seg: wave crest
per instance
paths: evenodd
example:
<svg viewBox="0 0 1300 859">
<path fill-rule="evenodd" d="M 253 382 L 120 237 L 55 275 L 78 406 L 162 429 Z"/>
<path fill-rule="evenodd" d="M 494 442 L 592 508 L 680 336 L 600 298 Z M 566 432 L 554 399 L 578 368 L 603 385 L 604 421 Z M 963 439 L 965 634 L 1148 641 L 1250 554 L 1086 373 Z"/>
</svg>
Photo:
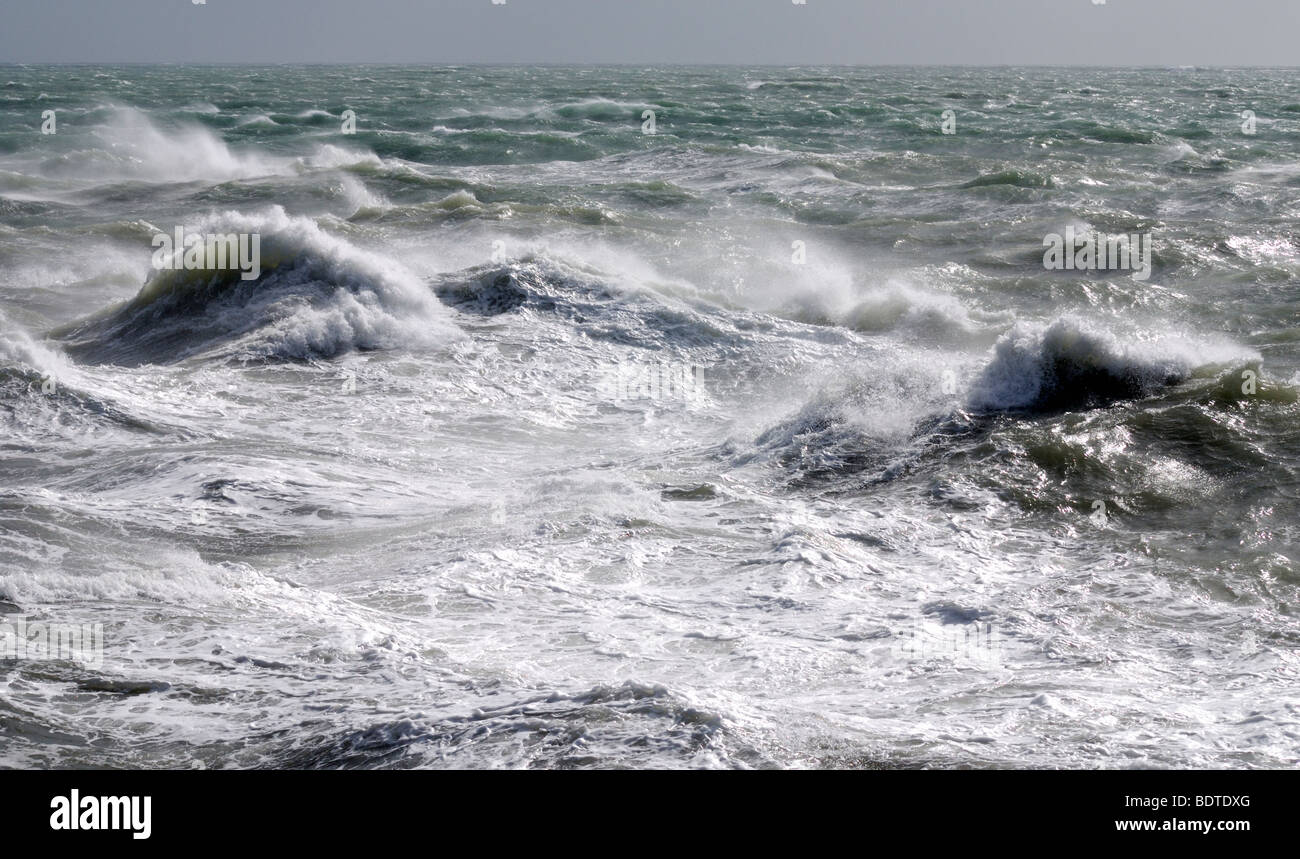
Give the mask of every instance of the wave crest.
<svg viewBox="0 0 1300 859">
<path fill-rule="evenodd" d="M 1251 357 L 1232 347 L 1206 345 L 1175 338 L 1152 340 L 1123 339 L 1113 332 L 1064 317 L 1045 327 L 1017 323 L 994 347 L 994 357 L 972 384 L 969 407 L 978 411 L 1024 410 L 1050 411 L 1103 406 L 1122 400 L 1147 397 L 1190 378 L 1197 369 Z"/>
<path fill-rule="evenodd" d="M 243 280 L 238 269 L 163 270 L 154 272 L 133 300 L 55 334 L 67 343 L 66 350 L 79 360 L 130 365 L 177 362 L 201 353 L 253 359 L 331 357 L 356 349 L 417 348 L 436 346 L 461 336 L 429 289 L 401 264 L 361 249 L 322 231 L 311 219 L 289 216 L 279 206 L 262 215 L 249 215 L 233 212 L 210 216 L 187 232 L 260 235 L 261 275 L 254 280 Z"/>
</svg>

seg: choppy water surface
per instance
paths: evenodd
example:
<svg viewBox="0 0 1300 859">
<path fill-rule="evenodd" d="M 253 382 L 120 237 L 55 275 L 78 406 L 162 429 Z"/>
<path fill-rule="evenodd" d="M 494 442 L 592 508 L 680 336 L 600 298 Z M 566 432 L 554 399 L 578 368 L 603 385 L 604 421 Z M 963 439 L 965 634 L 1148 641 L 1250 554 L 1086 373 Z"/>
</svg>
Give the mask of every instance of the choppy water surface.
<svg viewBox="0 0 1300 859">
<path fill-rule="evenodd" d="M 7 766 L 288 767 L 1290 766 L 1300 747 L 1300 582 L 1296 554 L 1300 308 L 1300 82 L 1292 70 L 245 68 L 0 66 L 0 619 L 104 625 L 103 663 L 0 661 L 0 762 Z M 261 236 L 262 274 L 152 270 L 152 239 L 175 229 Z M 1043 237 L 1069 229 L 1151 237 L 1152 274 L 1045 270 Z M 44 110 L 55 110 L 56 134 L 40 134 Z"/>
</svg>

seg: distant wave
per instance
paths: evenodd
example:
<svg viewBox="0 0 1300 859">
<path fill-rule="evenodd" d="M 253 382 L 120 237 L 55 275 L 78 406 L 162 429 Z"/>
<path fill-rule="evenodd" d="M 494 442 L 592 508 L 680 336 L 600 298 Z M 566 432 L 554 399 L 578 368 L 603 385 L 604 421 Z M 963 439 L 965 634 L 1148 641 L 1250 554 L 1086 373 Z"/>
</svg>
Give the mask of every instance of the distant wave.
<svg viewBox="0 0 1300 859">
<path fill-rule="evenodd" d="M 144 112 L 134 108 L 118 107 L 111 109 L 110 121 L 96 128 L 94 133 L 101 146 L 67 152 L 47 159 L 40 167 L 46 176 L 92 181 L 96 184 L 130 180 L 165 183 L 191 181 L 225 181 L 269 174 L 279 169 L 275 160 L 261 154 L 235 152 L 212 131 L 200 125 L 187 125 L 173 129 L 163 129 L 156 126 Z"/>
<path fill-rule="evenodd" d="M 961 185 L 958 187 L 965 189 L 999 186 L 1010 186 L 1026 188 L 1054 188 L 1056 184 L 1053 177 L 1026 170 L 1019 170 L 1013 169 L 980 176 Z"/>
</svg>

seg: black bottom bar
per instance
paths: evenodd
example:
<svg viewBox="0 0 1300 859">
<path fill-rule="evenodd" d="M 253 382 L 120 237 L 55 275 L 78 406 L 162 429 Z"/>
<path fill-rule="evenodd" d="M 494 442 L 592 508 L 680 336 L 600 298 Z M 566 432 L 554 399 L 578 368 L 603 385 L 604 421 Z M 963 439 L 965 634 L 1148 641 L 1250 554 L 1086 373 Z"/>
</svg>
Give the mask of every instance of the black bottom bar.
<svg viewBox="0 0 1300 859">
<path fill-rule="evenodd" d="M 574 839 L 590 848 L 668 836 L 695 847 L 700 830 L 734 845 L 781 835 L 810 839 L 849 838 L 866 849 L 918 839 L 924 846 L 1027 846 L 1026 837 L 1054 839 L 1046 844 L 1182 844 L 1192 840 L 1228 848 L 1258 834 L 1283 838 L 1293 829 L 1296 776 L 1288 772 L 927 772 L 727 773 L 273 772 L 94 772 L 0 772 L 0 793 L 5 805 L 4 843 L 119 847 L 330 847 L 422 843 L 437 853 L 468 837 L 481 848 L 556 846 Z M 79 813 L 73 829 L 74 800 Z"/>
</svg>

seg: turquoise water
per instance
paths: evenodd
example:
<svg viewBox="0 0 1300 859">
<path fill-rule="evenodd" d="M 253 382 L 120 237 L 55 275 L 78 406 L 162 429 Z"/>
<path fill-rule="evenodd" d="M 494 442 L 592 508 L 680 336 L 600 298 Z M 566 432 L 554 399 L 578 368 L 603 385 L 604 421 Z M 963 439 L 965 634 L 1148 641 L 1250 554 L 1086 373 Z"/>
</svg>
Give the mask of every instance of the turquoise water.
<svg viewBox="0 0 1300 859">
<path fill-rule="evenodd" d="M 1287 767 L 1297 759 L 1296 527 L 1300 313 L 1300 81 L 1293 70 L 1 66 L 0 101 L 0 604 L 7 616 L 104 625 L 103 663 L 0 661 L 0 763 L 12 766 L 1061 766 Z M 177 229 L 259 236 L 260 275 L 153 270 L 154 237 Z M 1151 273 L 1045 269 L 1044 240 L 1067 231 L 1150 240 Z"/>
</svg>

